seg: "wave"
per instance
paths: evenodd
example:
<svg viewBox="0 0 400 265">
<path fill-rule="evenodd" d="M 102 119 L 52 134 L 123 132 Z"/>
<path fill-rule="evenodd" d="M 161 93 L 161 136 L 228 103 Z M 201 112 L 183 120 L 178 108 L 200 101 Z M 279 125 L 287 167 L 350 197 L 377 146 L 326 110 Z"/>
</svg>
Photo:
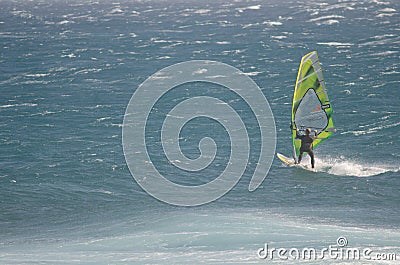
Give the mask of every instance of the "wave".
<svg viewBox="0 0 400 265">
<path fill-rule="evenodd" d="M 271 26 L 279 26 L 283 25 L 283 23 L 278 21 L 265 21 L 261 24 Z"/>
<path fill-rule="evenodd" d="M 335 20 L 331 19 L 329 20 L 327 20 L 319 23 L 315 23 L 319 26 L 322 25 L 329 25 L 338 24 L 340 23 L 339 20 Z"/>
<path fill-rule="evenodd" d="M 316 167 L 318 171 L 326 172 L 333 175 L 342 176 L 366 177 L 370 177 L 390 172 L 400 172 L 400 166 L 396 168 L 392 166 L 375 164 L 371 164 L 354 161 L 348 160 L 344 158 L 316 158 Z"/>
<path fill-rule="evenodd" d="M 35 107 L 39 105 L 35 103 L 22 103 L 20 104 L 14 104 L 0 105 L 0 108 L 7 108 L 20 107 L 24 106 L 31 107 Z"/>
<path fill-rule="evenodd" d="M 396 127 L 400 125 L 400 122 L 396 122 L 396 123 L 389 124 L 377 126 L 364 130 L 348 131 L 340 133 L 342 134 L 352 134 L 355 136 L 359 136 L 367 134 L 375 133 L 381 130 L 388 129 L 394 127 Z M 379 123 L 375 123 L 368 125 L 368 126 L 372 126 L 377 124 Z M 362 128 L 367 127 L 367 126 L 359 126 L 359 128 Z M 387 118 L 383 119 L 381 120 L 386 120 Z"/>
<path fill-rule="evenodd" d="M 257 257 L 257 250 L 267 244 L 274 248 L 294 249 L 312 248 L 318 251 L 329 246 L 336 246 L 339 238 L 348 239 L 349 247 L 356 247 L 362 249 L 369 247 L 375 251 L 386 252 L 395 252 L 399 250 L 398 243 L 399 231 L 395 229 L 381 228 L 366 228 L 344 224 L 327 223 L 329 220 L 301 217 L 281 213 L 282 210 L 292 212 L 290 208 L 269 210 L 261 208 L 257 209 L 235 208 L 234 209 L 178 210 L 167 212 L 149 214 L 133 221 L 129 219 L 107 220 L 101 223 L 87 224 L 82 230 L 69 232 L 59 231 L 52 232 L 63 239 L 57 241 L 46 238 L 39 243 L 25 240 L 23 244 L 5 248 L 1 251 L 0 262 L 6 264 L 33 264 L 38 260 L 47 264 L 61 263 L 65 264 L 86 263 L 171 264 L 220 264 L 224 263 L 235 264 L 275 263 L 279 264 L 284 262 L 276 257 L 276 263 L 269 257 L 265 261 Z M 300 260 L 285 260 L 287 264 L 298 264 Z M 336 260 L 327 260 L 322 264 L 337 264 Z M 335 208 L 329 211 L 336 213 Z"/>
<path fill-rule="evenodd" d="M 334 18 L 338 19 L 342 18 L 346 18 L 344 16 L 336 15 L 330 15 L 326 16 L 323 16 L 315 18 L 309 19 L 308 22 L 312 22 L 324 20 L 329 20 Z"/>
<path fill-rule="evenodd" d="M 321 45 L 331 46 L 346 47 L 352 46 L 355 44 L 351 43 L 347 43 L 335 42 L 319 42 L 316 44 Z"/>
<path fill-rule="evenodd" d="M 247 10 L 257 10 L 261 9 L 261 5 L 255 5 L 253 6 L 244 7 L 240 8 L 236 8 L 236 10 L 240 13 L 241 13 Z"/>
</svg>

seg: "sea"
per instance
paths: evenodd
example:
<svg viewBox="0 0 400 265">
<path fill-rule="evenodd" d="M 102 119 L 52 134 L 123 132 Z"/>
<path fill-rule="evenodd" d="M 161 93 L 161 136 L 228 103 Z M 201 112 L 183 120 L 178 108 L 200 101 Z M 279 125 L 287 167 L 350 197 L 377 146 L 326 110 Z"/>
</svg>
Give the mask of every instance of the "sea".
<svg viewBox="0 0 400 265">
<path fill-rule="evenodd" d="M 53 0 L 0 0 L 0 264 L 299 264 L 398 264 L 400 259 L 400 156 L 399 152 L 400 26 L 400 0 L 265 0 L 203 1 L 185 0 Z M 232 66 L 241 71 L 259 86 L 273 113 L 276 135 L 276 151 L 290 157 L 292 150 L 290 124 L 293 91 L 301 56 L 317 50 L 322 67 L 337 132 L 315 149 L 317 173 L 285 166 L 275 156 L 265 179 L 259 188 L 250 193 L 248 186 L 258 160 L 262 139 L 255 125 L 248 128 L 252 149 L 247 168 L 234 188 L 218 199 L 195 207 L 170 205 L 148 194 L 133 177 L 125 158 L 122 137 L 125 112 L 132 96 L 144 81 L 163 68 L 193 60 L 209 60 Z M 216 97 L 234 108 L 245 122 L 255 118 L 226 87 L 202 83 L 184 85 L 175 89 L 153 108 L 151 128 L 146 131 L 150 159 L 170 181 L 183 185 L 194 186 L 210 182 L 224 170 L 230 154 L 229 136 L 218 121 L 201 117 L 188 122 L 181 132 L 182 151 L 192 160 L 200 155 L 199 142 L 203 137 L 214 138 L 218 148 L 215 159 L 207 169 L 196 174 L 178 169 L 163 153 L 160 137 L 163 120 L 175 104 L 194 96 Z M 316 250 L 318 257 L 296 255 L 312 248 Z M 349 250 L 359 249 L 360 257 L 343 255 Z"/>
</svg>

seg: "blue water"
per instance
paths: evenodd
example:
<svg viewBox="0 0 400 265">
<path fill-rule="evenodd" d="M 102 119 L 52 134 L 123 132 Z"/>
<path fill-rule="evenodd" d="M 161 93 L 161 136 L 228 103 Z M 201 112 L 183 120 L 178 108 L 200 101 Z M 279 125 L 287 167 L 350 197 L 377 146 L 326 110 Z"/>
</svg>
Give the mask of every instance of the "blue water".
<svg viewBox="0 0 400 265">
<path fill-rule="evenodd" d="M 266 243 L 279 247 L 325 247 L 336 242 L 338 236 L 347 236 L 350 246 L 371 247 L 376 251 L 396 252 L 400 260 L 400 197 L 399 114 L 400 2 L 395 0 L 293 1 L 107 1 L 0 1 L 0 36 L 1 46 L 0 69 L 0 264 L 216 264 L 267 263 L 258 258 L 256 251 Z M 271 106 L 275 118 L 277 134 L 277 151 L 287 155 L 292 151 L 289 127 L 292 92 L 301 56 L 313 50 L 318 50 L 334 112 L 337 133 L 316 150 L 318 173 L 285 167 L 276 158 L 261 188 L 251 193 L 247 190 L 256 158 L 252 155 L 249 168 L 236 187 L 221 199 L 203 206 L 192 208 L 176 207 L 161 202 L 146 194 L 133 179 L 126 164 L 122 147 L 122 124 L 126 107 L 135 89 L 154 72 L 175 63 L 196 59 L 219 61 L 233 66 L 248 74 L 261 88 Z M 196 120 L 182 132 L 189 140 L 183 147 L 189 156 L 196 157 L 198 140 L 206 136 L 214 137 L 222 145 L 215 162 L 201 179 L 191 177 L 189 173 L 179 176 L 154 146 L 152 159 L 173 180 L 188 185 L 198 185 L 216 177 L 225 167 L 228 141 L 222 127 L 214 121 Z M 197 89 L 179 89 L 167 96 L 181 99 L 197 94 L 216 96 L 235 102 L 224 89 L 208 86 Z M 359 264 L 376 264 L 376 261 L 362 260 Z M 157 136 L 161 128 L 155 128 L 150 131 Z M 153 115 L 158 124 L 163 115 Z M 260 139 L 253 142 L 255 152 Z M 163 105 L 159 103 L 159 113 L 163 113 Z M 319 263 L 335 263 L 332 259 Z M 396 264 L 395 260 L 384 264 Z"/>
</svg>

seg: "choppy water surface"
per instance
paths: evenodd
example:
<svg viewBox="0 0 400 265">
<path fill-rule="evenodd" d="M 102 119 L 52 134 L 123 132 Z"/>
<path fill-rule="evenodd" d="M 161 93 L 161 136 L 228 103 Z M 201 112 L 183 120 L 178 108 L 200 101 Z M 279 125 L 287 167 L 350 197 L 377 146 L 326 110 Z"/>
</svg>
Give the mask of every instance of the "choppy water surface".
<svg viewBox="0 0 400 265">
<path fill-rule="evenodd" d="M 336 242 L 338 236 L 346 236 L 350 246 L 373 247 L 375 251 L 399 252 L 400 182 L 398 89 L 399 85 L 399 1 L 252 1 L 218 2 L 172 1 L 67 1 L 1 1 L 0 32 L 1 49 L 0 102 L 0 262 L 8 264 L 60 263 L 83 264 L 89 263 L 140 264 L 204 263 L 209 264 L 227 262 L 232 264 L 266 262 L 257 258 L 256 250 L 268 243 L 275 247 L 325 247 Z M 126 107 L 134 91 L 146 78 L 162 68 L 176 63 L 196 59 L 205 59 L 227 63 L 246 73 L 261 87 L 272 108 L 277 128 L 277 151 L 289 155 L 291 151 L 289 126 L 292 91 L 301 56 L 313 50 L 318 50 L 334 112 L 334 117 L 338 132 L 316 151 L 318 174 L 285 167 L 276 158 L 261 188 L 250 194 L 247 188 L 252 173 L 249 169 L 234 190 L 217 201 L 197 208 L 179 208 L 162 203 L 147 195 L 134 181 L 126 165 L 122 149 L 121 128 Z M 197 119 L 182 132 L 189 140 L 181 147 L 191 156 L 198 154 L 197 140 L 208 135 L 226 147 L 226 133 L 217 122 Z M 206 175 L 196 178 L 188 174 L 176 176 L 173 166 L 164 163 L 165 158 L 154 148 L 152 161 L 175 181 L 195 185 L 216 177 L 225 167 L 227 150 L 223 147 Z M 164 109 L 194 92 L 190 87 L 183 87 L 169 94 L 164 107 L 161 103 L 153 116 L 157 124 Z M 194 93 L 221 97 L 235 105 L 235 99 L 221 87 L 203 85 Z M 155 137 L 162 128 L 153 128 Z"/>
</svg>

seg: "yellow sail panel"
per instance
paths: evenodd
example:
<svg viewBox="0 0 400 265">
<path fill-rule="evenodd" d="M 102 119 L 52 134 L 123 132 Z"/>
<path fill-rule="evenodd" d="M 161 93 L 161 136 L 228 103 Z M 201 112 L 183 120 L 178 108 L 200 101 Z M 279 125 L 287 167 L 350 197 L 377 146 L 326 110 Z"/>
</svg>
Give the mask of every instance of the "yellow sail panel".
<svg viewBox="0 0 400 265">
<path fill-rule="evenodd" d="M 300 129 L 300 134 L 304 134 L 306 128 L 317 131 L 318 138 L 314 141 L 313 146 L 314 148 L 319 145 L 322 141 L 330 137 L 335 130 L 332 115 L 333 110 L 328 97 L 326 87 L 317 53 L 316 50 L 302 57 L 295 85 L 292 106 L 292 139 L 294 150 L 294 154 L 297 158 L 300 152 L 301 140 L 296 139 L 296 128 Z"/>
</svg>

